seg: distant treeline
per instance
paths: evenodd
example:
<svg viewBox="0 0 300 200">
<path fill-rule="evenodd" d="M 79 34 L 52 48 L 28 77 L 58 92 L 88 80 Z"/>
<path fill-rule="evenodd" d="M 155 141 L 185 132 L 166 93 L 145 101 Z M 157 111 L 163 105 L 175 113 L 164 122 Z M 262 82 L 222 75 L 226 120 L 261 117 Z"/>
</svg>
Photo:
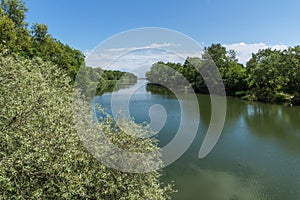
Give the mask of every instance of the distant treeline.
<svg viewBox="0 0 300 200">
<path fill-rule="evenodd" d="M 100 68 L 95 68 L 83 66 L 78 73 L 76 78 L 76 87 L 81 90 L 84 95 L 90 97 L 101 94 L 107 90 L 112 91 L 115 86 L 116 88 L 116 84 L 131 84 L 136 83 L 137 79 L 137 76 L 131 73 L 119 71 L 117 70 L 104 70 Z"/>
<path fill-rule="evenodd" d="M 178 86 L 180 82 L 180 73 L 189 82 L 196 93 L 208 93 L 208 89 L 199 71 L 207 66 L 207 55 L 209 55 L 218 69 L 223 80 L 227 95 L 239 97 L 244 99 L 272 103 L 295 103 L 299 97 L 300 87 L 300 46 L 292 47 L 285 50 L 274 50 L 269 48 L 261 50 L 257 53 L 252 55 L 251 59 L 244 65 L 238 62 L 235 51 L 227 49 L 219 44 L 214 44 L 205 48 L 202 58 L 188 57 L 183 64 L 179 63 L 166 63 L 160 62 L 153 64 L 149 72 L 145 73 L 147 78 L 150 82 L 156 82 L 168 85 L 174 84 Z M 177 73 L 170 73 L 170 69 L 174 69 Z"/>
</svg>

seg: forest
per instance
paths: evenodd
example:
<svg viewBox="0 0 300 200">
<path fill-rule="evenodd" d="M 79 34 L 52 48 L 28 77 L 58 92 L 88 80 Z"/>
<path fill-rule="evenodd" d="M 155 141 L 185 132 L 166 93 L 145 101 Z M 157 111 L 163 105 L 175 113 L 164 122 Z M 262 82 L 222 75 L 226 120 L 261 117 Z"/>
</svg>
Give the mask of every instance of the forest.
<svg viewBox="0 0 300 200">
<path fill-rule="evenodd" d="M 177 84 L 180 83 L 178 74 L 182 74 L 191 85 L 195 92 L 207 94 L 208 89 L 199 71 L 205 67 L 205 55 L 209 55 L 219 71 L 224 84 L 227 95 L 232 96 L 239 97 L 246 100 L 257 101 L 268 103 L 283 103 L 296 105 L 299 104 L 300 78 L 300 46 L 291 47 L 285 50 L 267 49 L 263 49 L 252 55 L 251 59 L 244 65 L 238 62 L 236 52 L 232 50 L 228 50 L 220 44 L 212 44 L 211 46 L 205 47 L 203 56 L 202 58 L 192 57 L 188 57 L 183 64 L 170 62 L 166 63 L 160 62 L 153 64 L 150 70 L 146 74 L 147 80 L 151 82 L 158 82 L 163 85 L 167 85 L 172 82 Z M 167 68 L 173 69 L 178 73 L 171 73 Z"/>
</svg>

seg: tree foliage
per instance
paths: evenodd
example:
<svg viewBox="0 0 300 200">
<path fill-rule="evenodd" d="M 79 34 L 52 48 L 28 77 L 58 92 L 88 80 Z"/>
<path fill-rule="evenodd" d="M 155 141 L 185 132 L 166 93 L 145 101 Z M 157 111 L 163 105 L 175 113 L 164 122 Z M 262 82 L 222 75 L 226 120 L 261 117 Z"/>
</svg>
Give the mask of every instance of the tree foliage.
<svg viewBox="0 0 300 200">
<path fill-rule="evenodd" d="M 25 20 L 25 15 L 28 9 L 26 8 L 25 3 L 21 0 L 2 0 L 0 8 L 0 25 L 1 31 L 0 40 L 1 38 L 0 44 L 6 46 L 4 47 L 12 53 L 17 53 L 22 56 L 28 58 L 40 57 L 45 61 L 50 61 L 55 64 L 68 73 L 71 78 L 71 82 L 74 82 L 77 73 L 79 69 L 84 63 L 84 56 L 81 52 L 66 45 L 55 39 L 48 33 L 48 29 L 47 25 L 35 23 L 29 31 L 27 28 L 27 23 L 23 20 Z"/>
<path fill-rule="evenodd" d="M 300 51 L 299 47 L 294 47 L 283 51 L 268 49 L 261 50 L 257 53 L 252 55 L 252 57 L 247 64 L 247 71 L 249 75 L 249 80 L 250 93 L 254 95 L 257 100 L 267 102 L 285 102 L 289 101 L 291 96 L 299 95 L 299 63 L 300 59 L 299 55 Z"/>
<path fill-rule="evenodd" d="M 206 47 L 204 53 L 201 58 L 193 57 L 188 57 L 183 64 L 177 63 L 166 63 L 160 62 L 153 64 L 150 70 L 146 74 L 147 79 L 151 82 L 155 82 L 162 83 L 169 82 L 169 84 L 172 88 L 172 84 L 177 87 L 181 85 L 181 78 L 180 74 L 189 82 L 196 93 L 208 93 L 208 89 L 206 83 L 212 83 L 211 86 L 218 87 L 219 82 L 216 71 L 214 66 L 216 66 L 219 71 L 224 83 L 226 90 L 227 94 L 234 95 L 247 90 L 246 75 L 245 70 L 242 64 L 239 64 L 233 51 L 228 51 L 223 47 L 219 44 L 213 44 L 212 46 Z"/>
<path fill-rule="evenodd" d="M 300 47 L 298 46 L 283 50 L 264 49 L 253 55 L 252 56 L 245 66 L 239 63 L 236 54 L 233 50 L 227 50 L 219 44 L 211 44 L 213 45 L 204 48 L 204 55 L 208 54 L 210 58 L 214 62 L 220 73 L 224 83 L 227 95 L 236 96 L 248 99 L 271 103 L 289 103 L 293 97 L 299 98 L 300 84 Z M 199 68 L 203 70 L 203 57 L 201 58 L 187 58 L 183 64 L 167 63 L 160 63 L 160 65 L 165 65 L 165 67 L 158 67 L 158 63 L 153 64 L 149 72 L 145 73 L 147 78 L 150 82 L 162 82 L 166 81 L 176 83 L 174 76 L 170 76 L 166 71 L 167 68 L 172 68 L 182 75 L 189 81 L 196 93 L 208 93 L 205 81 L 199 72 Z"/>
<path fill-rule="evenodd" d="M 26 13 L 28 10 L 26 6 L 25 7 L 25 2 L 22 0 L 1 0 L 1 7 L 3 10 L 5 15 L 13 21 L 16 28 L 19 28 L 24 27 L 28 24 L 25 21 Z"/>
<path fill-rule="evenodd" d="M 148 199 L 168 199 L 172 190 L 169 185 L 163 186 L 159 181 L 160 173 L 156 172 L 135 174 L 122 172 L 106 167 L 98 161 L 84 148 L 75 130 L 73 123 L 72 88 L 69 84 L 69 78 L 65 73 L 50 62 L 45 62 L 38 58 L 31 60 L 25 59 L 17 55 L 0 55 L 0 136 L 1 140 L 0 157 L 1 162 L 0 169 L 0 199 Z M 147 149 L 157 149 L 156 145 L 150 138 L 138 143 L 126 134 L 121 133 L 117 127 L 113 128 L 113 121 L 108 121 L 98 125 L 106 127 L 106 134 L 111 140 L 116 142 L 124 148 L 133 149 L 140 151 Z M 127 124 L 132 131 L 139 131 L 139 125 Z M 113 152 L 105 152 L 112 156 Z"/>
</svg>

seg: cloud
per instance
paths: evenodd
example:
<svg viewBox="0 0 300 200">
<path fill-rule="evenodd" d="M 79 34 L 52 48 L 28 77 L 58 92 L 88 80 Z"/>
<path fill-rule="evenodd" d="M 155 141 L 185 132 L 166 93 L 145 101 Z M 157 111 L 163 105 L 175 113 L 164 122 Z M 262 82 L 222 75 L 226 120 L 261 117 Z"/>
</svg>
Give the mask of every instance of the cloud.
<svg viewBox="0 0 300 200">
<path fill-rule="evenodd" d="M 163 43 L 157 44 L 159 43 L 154 43 L 152 44 L 151 44 L 147 46 L 136 47 L 120 48 L 116 48 L 108 49 L 109 52 L 114 52 L 125 51 L 129 51 L 141 49 L 145 49 L 158 48 L 163 48 L 176 46 L 175 44 L 171 43 Z"/>
<path fill-rule="evenodd" d="M 86 55 L 86 57 L 90 55 L 89 54 L 92 52 L 89 50 L 85 50 L 83 53 L 85 57 Z"/>
<path fill-rule="evenodd" d="M 251 58 L 252 54 L 253 53 L 257 53 L 259 49 L 264 49 L 268 48 L 280 50 L 286 49 L 289 47 L 286 45 L 281 44 L 279 45 L 268 45 L 264 43 L 257 43 L 247 44 L 242 42 L 242 43 L 224 44 L 222 45 L 225 47 L 229 50 L 230 49 L 235 50 L 237 53 L 237 57 L 239 60 L 239 62 L 244 64 Z"/>
<path fill-rule="evenodd" d="M 97 49 L 93 53 L 93 51 L 88 53 L 86 59 L 86 65 L 93 67 L 100 67 L 104 69 L 117 70 L 125 71 L 134 72 L 138 69 L 138 74 L 142 74 L 141 72 L 144 68 L 144 73 L 149 70 L 150 66 L 154 63 L 159 61 L 168 62 L 180 63 L 184 62 L 185 58 L 189 56 L 199 56 L 200 53 L 181 51 L 176 51 L 172 48 L 180 46 L 181 45 L 170 43 L 151 43 L 153 44 L 137 47 L 115 48 L 101 49 Z"/>
<path fill-rule="evenodd" d="M 185 59 L 187 55 L 178 55 L 174 53 L 168 51 L 157 49 L 152 49 L 148 48 L 150 49 L 145 49 L 133 50 L 129 52 L 122 55 L 115 52 L 107 52 L 88 57 L 86 61 L 88 66 L 96 67 L 100 67 L 104 69 L 118 70 L 125 71 L 134 72 L 138 68 L 141 74 L 141 68 L 144 68 L 144 73 L 149 70 L 150 66 L 154 63 L 159 61 L 168 62 L 182 63 Z"/>
</svg>

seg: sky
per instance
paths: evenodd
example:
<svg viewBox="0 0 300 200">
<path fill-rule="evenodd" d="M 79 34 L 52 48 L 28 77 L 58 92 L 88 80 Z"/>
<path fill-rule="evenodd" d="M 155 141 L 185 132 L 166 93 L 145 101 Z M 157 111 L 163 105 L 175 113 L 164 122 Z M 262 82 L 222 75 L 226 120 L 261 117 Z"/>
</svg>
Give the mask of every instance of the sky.
<svg viewBox="0 0 300 200">
<path fill-rule="evenodd" d="M 249 57 L 259 49 L 269 47 L 282 49 L 300 44 L 300 0 L 191 0 L 118 0 L 88 0 L 84 1 L 80 0 L 25 0 L 26 5 L 29 9 L 26 20 L 30 23 L 37 22 L 47 24 L 49 28 L 49 33 L 54 37 L 67 44 L 84 52 L 89 52 L 102 42 L 114 35 L 127 30 L 145 27 L 158 27 L 170 29 L 180 32 L 190 37 L 200 44 L 207 46 L 213 43 L 220 43 L 226 47 L 237 51 L 237 55 L 242 63 L 245 63 Z M 144 44 L 143 46 L 154 45 L 152 44 Z"/>
</svg>

